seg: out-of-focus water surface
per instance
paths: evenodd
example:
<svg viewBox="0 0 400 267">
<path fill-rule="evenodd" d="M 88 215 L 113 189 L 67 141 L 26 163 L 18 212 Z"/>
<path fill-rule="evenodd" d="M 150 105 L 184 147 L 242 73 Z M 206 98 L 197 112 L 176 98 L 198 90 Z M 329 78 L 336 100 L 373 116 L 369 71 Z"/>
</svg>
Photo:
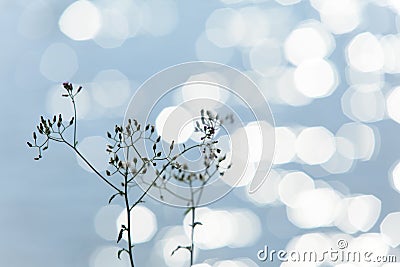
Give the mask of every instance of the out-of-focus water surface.
<svg viewBox="0 0 400 267">
<path fill-rule="evenodd" d="M 85 86 L 78 100 L 79 140 L 87 155 L 101 170 L 108 159 L 103 153 L 105 132 L 122 120 L 129 100 L 139 85 L 155 73 L 169 66 L 188 61 L 205 60 L 227 64 L 241 70 L 254 80 L 269 101 L 276 123 L 276 151 L 273 168 L 267 181 L 257 193 L 248 195 L 245 182 L 223 199 L 197 212 L 204 225 L 198 228 L 196 239 L 196 262 L 205 266 L 265 266 L 257 258 L 257 252 L 267 244 L 272 249 L 319 249 L 324 246 L 334 247 L 339 236 L 348 241 L 354 250 L 368 249 L 382 255 L 390 254 L 399 255 L 400 225 L 400 89 L 399 85 L 400 61 L 400 3 L 396 0 L 223 0 L 218 1 L 128 0 L 65 1 L 57 0 L 0 0 L 0 71 L 1 105 L 0 254 L 0 266 L 77 267 L 127 266 L 124 261 L 116 260 L 117 247 L 115 241 L 123 203 L 106 204 L 111 191 L 82 165 L 66 147 L 53 144 L 42 161 L 33 162 L 35 154 L 25 146 L 40 116 L 62 112 L 67 118 L 72 114 L 70 107 L 60 96 L 62 82 L 68 81 Z M 143 205 L 135 208 L 135 260 L 138 266 L 188 266 L 188 252 L 183 250 L 171 256 L 171 251 L 178 245 L 189 241 L 189 218 L 183 214 L 184 210 L 163 205 L 148 198 Z M 293 266 L 275 261 L 268 266 Z M 387 266 L 376 263 L 369 266 Z M 309 263 L 304 266 L 319 266 Z"/>
</svg>

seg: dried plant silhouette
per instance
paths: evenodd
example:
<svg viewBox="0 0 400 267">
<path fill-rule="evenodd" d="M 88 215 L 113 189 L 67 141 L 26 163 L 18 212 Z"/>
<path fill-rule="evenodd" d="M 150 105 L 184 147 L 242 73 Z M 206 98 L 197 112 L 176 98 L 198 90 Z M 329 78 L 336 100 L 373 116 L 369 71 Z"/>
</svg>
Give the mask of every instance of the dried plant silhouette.
<svg viewBox="0 0 400 267">
<path fill-rule="evenodd" d="M 74 114 L 72 118 L 65 121 L 60 113 L 48 119 L 41 116 L 37 129 L 33 134 L 33 142 L 27 142 L 28 146 L 37 150 L 38 154 L 34 159 L 39 161 L 43 156 L 43 152 L 48 149 L 50 143 L 62 143 L 68 147 L 87 164 L 87 165 L 113 192 L 108 202 L 110 203 L 117 197 L 122 198 L 126 215 L 126 224 L 121 225 L 116 241 L 118 244 L 124 238 L 127 242 L 126 246 L 121 247 L 116 256 L 120 259 L 122 254 L 126 252 L 131 267 L 135 267 L 132 236 L 131 213 L 133 208 L 144 201 L 143 200 L 152 188 L 156 188 L 160 194 L 160 199 L 163 199 L 163 194 L 167 192 L 182 200 L 187 201 L 187 209 L 185 214 L 191 212 L 191 231 L 190 244 L 182 244 L 171 252 L 171 257 L 177 250 L 184 249 L 190 253 L 190 267 L 194 264 L 195 241 L 194 236 L 195 228 L 203 224 L 195 220 L 195 211 L 199 204 L 205 186 L 216 177 L 222 176 L 230 166 L 222 163 L 227 158 L 217 146 L 215 136 L 224 121 L 233 121 L 232 116 L 226 116 L 223 120 L 209 111 L 200 110 L 200 119 L 196 122 L 195 131 L 201 134 L 201 141 L 189 146 L 183 144 L 175 145 L 174 141 L 165 149 L 161 137 L 157 134 L 153 125 L 142 126 L 136 119 L 128 119 L 126 125 L 116 125 L 112 133 L 107 131 L 107 136 L 110 142 L 105 149 L 110 154 L 109 167 L 104 174 L 96 169 L 78 148 L 77 131 L 77 107 L 75 99 L 83 87 L 75 89 L 71 83 L 63 83 L 65 92 L 62 96 L 70 99 Z M 198 148 L 201 152 L 202 166 L 201 170 L 191 171 L 186 163 L 182 163 L 185 154 Z M 186 186 L 190 193 L 184 196 L 176 193 L 168 187 L 173 182 Z M 132 196 L 130 190 L 139 184 L 143 190 L 139 195 Z M 66 133 L 72 131 L 72 140 L 66 137 Z M 113 176 L 120 176 L 119 180 Z M 144 177 L 151 177 L 150 181 Z"/>
</svg>

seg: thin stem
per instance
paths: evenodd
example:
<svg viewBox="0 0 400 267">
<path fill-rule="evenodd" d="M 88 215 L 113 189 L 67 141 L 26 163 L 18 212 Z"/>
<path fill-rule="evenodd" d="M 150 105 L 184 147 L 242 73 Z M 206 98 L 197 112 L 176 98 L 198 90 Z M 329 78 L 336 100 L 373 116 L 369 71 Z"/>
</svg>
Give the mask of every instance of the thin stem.
<svg viewBox="0 0 400 267">
<path fill-rule="evenodd" d="M 80 152 L 79 150 L 67 141 L 61 136 L 61 140 L 51 137 L 48 138 L 50 139 L 59 142 L 63 142 L 69 146 L 87 165 L 90 169 L 91 169 L 105 182 L 111 187 L 119 193 L 121 194 L 125 194 L 124 193 L 109 181 L 87 160 Z"/>
<path fill-rule="evenodd" d="M 193 205 L 192 210 L 192 215 L 191 236 L 191 240 L 190 257 L 190 266 L 192 266 L 194 262 L 194 251 L 195 247 L 194 242 L 194 237 L 195 223 L 195 208 Z"/>
<path fill-rule="evenodd" d="M 195 250 L 194 241 L 194 233 L 196 225 L 195 218 L 195 209 L 194 196 L 192 180 L 189 180 L 189 183 L 191 195 L 192 216 L 191 221 L 191 236 L 190 255 L 190 266 L 192 266 L 194 262 L 194 248 Z"/>
<path fill-rule="evenodd" d="M 124 193 L 109 181 L 96 169 L 91 164 L 76 148 L 71 146 L 70 144 L 67 145 L 70 145 L 75 152 L 90 168 L 105 182 L 111 187 L 119 193 L 123 194 Z"/>
<path fill-rule="evenodd" d="M 77 141 L 77 115 L 76 104 L 73 96 L 71 99 L 72 101 L 74 113 L 74 125 L 73 142 L 73 147 L 75 148 L 77 144 L 76 139 Z"/>
<path fill-rule="evenodd" d="M 164 166 L 160 172 L 148 187 L 142 194 L 138 199 L 131 207 L 131 209 L 142 201 L 149 191 L 153 186 L 161 175 L 173 161 L 174 160 L 171 160 L 165 165 Z M 205 144 L 203 142 L 202 144 L 194 145 L 190 147 L 185 149 L 176 156 L 176 160 L 178 158 L 188 151 L 192 149 L 198 147 L 200 147 Z M 127 181 L 129 182 L 133 179 L 131 177 L 131 179 Z"/>
<path fill-rule="evenodd" d="M 203 182 L 200 188 L 195 190 L 197 194 L 197 191 L 199 191 L 199 193 L 197 201 L 197 205 L 199 205 L 200 201 L 201 198 L 204 191 L 205 190 L 203 190 L 205 186 L 208 182 L 209 181 L 211 180 L 213 176 L 217 173 L 218 169 L 216 169 L 211 173 L 213 174 L 209 174 L 208 170 L 206 170 L 206 172 L 209 178 Z"/>
<path fill-rule="evenodd" d="M 130 263 L 131 267 L 134 267 L 133 253 L 132 249 L 131 230 L 131 216 L 130 218 L 131 211 L 129 203 L 128 190 L 128 169 L 127 167 L 124 176 L 124 194 L 125 206 L 127 214 L 127 222 L 128 242 L 128 251 Z M 129 157 L 129 148 L 127 154 L 127 160 Z"/>
</svg>

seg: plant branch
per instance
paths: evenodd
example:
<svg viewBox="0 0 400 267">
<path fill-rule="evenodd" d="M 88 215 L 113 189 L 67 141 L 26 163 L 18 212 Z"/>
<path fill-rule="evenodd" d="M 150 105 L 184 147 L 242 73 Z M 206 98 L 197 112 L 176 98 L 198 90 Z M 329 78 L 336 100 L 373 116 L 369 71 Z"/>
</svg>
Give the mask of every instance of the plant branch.
<svg viewBox="0 0 400 267">
<path fill-rule="evenodd" d="M 127 215 L 127 224 L 128 244 L 128 249 L 129 259 L 131 267 L 134 267 L 133 253 L 132 249 L 133 247 L 131 237 L 131 211 L 129 202 L 128 191 L 128 169 L 127 167 L 125 172 L 124 179 L 124 195 L 125 207 Z M 129 150 L 128 148 L 127 157 L 128 159 L 129 157 Z"/>
<path fill-rule="evenodd" d="M 73 104 L 74 116 L 75 119 L 74 124 L 73 141 L 73 147 L 76 148 L 77 142 L 77 114 L 76 105 L 74 97 L 71 97 L 72 103 Z"/>
<path fill-rule="evenodd" d="M 167 169 L 167 167 L 173 163 L 173 160 L 170 160 L 162 169 L 145 191 L 142 194 L 138 199 L 131 207 L 131 209 L 135 206 L 142 202 L 143 199 L 154 185 L 163 172 Z M 176 159 L 178 158 L 188 151 L 197 147 L 200 147 L 204 145 L 204 141 L 203 143 L 191 146 L 191 147 L 185 149 L 177 155 L 173 157 Z M 133 178 L 127 181 L 130 182 Z"/>
<path fill-rule="evenodd" d="M 94 171 L 97 175 L 98 176 L 111 187 L 119 193 L 122 194 L 124 193 L 114 185 L 103 176 L 81 153 L 77 148 L 66 140 L 64 139 L 62 135 L 60 135 L 60 139 L 50 136 L 48 136 L 49 139 L 55 141 L 59 142 L 64 143 L 72 149 L 87 165 L 90 169 Z"/>
<path fill-rule="evenodd" d="M 134 262 L 131 217 L 133 208 L 140 204 L 153 186 L 160 191 L 161 200 L 163 190 L 183 199 L 183 197 L 168 189 L 165 182 L 173 178 L 180 182 L 190 186 L 190 198 L 185 196 L 184 200 L 188 203 L 188 211 L 192 210 L 191 223 L 190 246 L 179 246 L 173 251 L 172 256 L 178 249 L 187 249 L 190 253 L 190 266 L 194 265 L 195 237 L 195 227 L 202 224 L 196 221 L 196 211 L 205 186 L 215 174 L 223 175 L 225 171 L 220 171 L 220 162 L 225 160 L 226 156 L 220 157 L 221 150 L 214 146 L 218 141 L 213 140 L 217 131 L 223 121 L 209 111 L 201 110 L 201 124 L 197 120 L 195 130 L 204 134 L 200 143 L 187 147 L 182 143 L 183 150 L 171 156 L 174 146 L 174 142 L 170 143 L 169 152 L 162 152 L 156 148 L 160 146 L 161 136 L 153 137 L 156 128 L 149 124 L 141 129 L 141 125 L 135 120 L 129 119 L 126 127 L 115 125 L 115 136 L 107 131 L 107 136 L 115 143 L 107 146 L 106 151 L 111 154 L 110 163 L 116 170 L 106 170 L 105 175 L 109 176 L 120 174 L 123 178 L 122 187 L 116 186 L 93 166 L 77 147 L 77 108 L 75 97 L 82 90 L 81 86 L 75 91 L 71 83 L 63 83 L 66 93 L 61 96 L 70 98 L 73 108 L 74 117 L 68 122 L 64 122 L 61 114 L 50 119 L 46 120 L 41 115 L 41 121 L 37 127 L 38 133 L 44 136 L 44 143 L 38 142 L 36 132 L 33 132 L 33 143 L 27 142 L 28 146 L 38 150 L 38 155 L 35 160 L 42 158 L 42 151 L 47 150 L 50 141 L 64 143 L 102 180 L 116 192 L 109 198 L 109 203 L 118 195 L 123 196 L 127 219 L 127 225 L 122 225 L 117 240 L 117 244 L 121 239 L 123 235 L 127 231 L 127 248 L 120 249 L 117 254 L 118 259 L 123 251 L 129 255 L 130 267 L 135 267 Z M 201 148 L 204 159 L 205 172 L 195 174 L 189 171 L 187 164 L 179 164 L 178 159 L 187 152 L 195 148 Z M 163 167 L 155 169 L 155 176 L 148 181 L 142 180 L 147 187 L 139 196 L 134 203 L 130 205 L 129 191 L 131 187 L 130 183 L 134 181 L 138 185 L 136 177 L 143 178 L 150 166 L 158 165 Z M 154 155 L 144 155 L 150 158 L 143 157 L 135 142 L 140 140 L 153 143 L 153 149 Z M 73 135 L 72 140 L 64 138 L 64 132 L 73 125 Z M 196 180 L 201 182 L 200 188 L 194 188 Z M 129 157 L 131 149 L 135 156 L 132 161 Z M 163 181 L 159 186 L 158 181 L 161 176 Z M 125 160 L 119 158 L 123 152 Z M 139 157 L 142 166 L 137 165 Z M 195 197 L 199 190 L 199 195 L 196 202 Z M 234 120 L 229 115 L 226 119 Z M 135 133 L 139 135 L 134 138 Z M 146 136 L 147 131 L 150 135 Z"/>
</svg>

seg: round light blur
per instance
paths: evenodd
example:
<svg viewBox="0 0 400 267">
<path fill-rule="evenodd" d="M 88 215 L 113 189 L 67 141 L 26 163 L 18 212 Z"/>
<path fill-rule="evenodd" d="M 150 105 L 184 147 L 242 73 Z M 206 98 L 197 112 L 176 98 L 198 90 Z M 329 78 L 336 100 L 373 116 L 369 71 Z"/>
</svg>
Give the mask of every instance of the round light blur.
<svg viewBox="0 0 400 267">
<path fill-rule="evenodd" d="M 313 179 L 306 174 L 302 172 L 290 172 L 283 177 L 279 184 L 279 196 L 281 201 L 286 205 L 291 207 L 295 207 L 298 199 L 301 193 L 310 191 L 314 189 L 315 187 Z"/>
<path fill-rule="evenodd" d="M 304 61 L 295 69 L 294 77 L 295 85 L 298 91 L 308 97 L 313 98 L 319 98 L 326 97 L 330 95 L 334 92 L 338 85 L 338 75 L 334 66 L 330 63 L 324 60 L 320 59 L 314 59 L 310 60 Z"/>
<path fill-rule="evenodd" d="M 359 196 L 351 198 L 348 204 L 347 210 L 349 221 L 358 231 L 367 232 L 374 226 L 378 219 L 381 211 L 381 201 L 373 195 L 365 195 L 363 196 Z"/>
<path fill-rule="evenodd" d="M 398 35 L 388 34 L 379 39 L 383 50 L 385 63 L 384 61 L 384 71 L 391 74 L 400 73 L 400 52 L 398 48 L 400 45 L 400 38 Z"/>
<path fill-rule="evenodd" d="M 46 78 L 51 81 L 58 82 L 64 82 L 70 80 L 77 71 L 79 66 L 78 62 L 78 58 L 75 52 L 71 47 L 66 44 L 62 43 L 53 43 L 46 49 L 42 55 L 40 63 L 40 71 L 42 75 Z"/>
<path fill-rule="evenodd" d="M 118 205 L 108 205 L 103 207 L 96 213 L 95 220 L 94 219 L 95 225 L 95 229 L 97 234 L 104 239 L 110 241 L 114 241 L 115 239 L 118 235 L 119 229 L 116 227 L 115 222 L 118 216 L 119 216 L 123 209 L 124 208 Z"/>
<path fill-rule="evenodd" d="M 334 137 L 330 131 L 323 127 L 311 127 L 305 129 L 301 131 L 296 140 L 295 146 L 297 155 L 301 160 L 307 164 L 312 165 L 320 164 L 325 162 L 329 160 L 335 152 L 336 148 Z"/>
<path fill-rule="evenodd" d="M 131 95 L 130 83 L 127 77 L 119 71 L 114 69 L 100 71 L 97 75 L 96 75 L 91 86 L 92 88 L 92 93 L 94 100 L 98 103 L 103 107 L 108 108 L 112 108 L 120 106 L 126 103 L 129 99 Z"/>
<path fill-rule="evenodd" d="M 334 221 L 337 215 L 337 208 L 339 204 L 341 199 L 339 195 L 333 190 L 328 188 L 321 188 L 317 189 L 305 191 L 299 194 L 297 198 L 297 202 L 294 207 L 288 207 L 287 210 L 288 219 L 295 225 L 301 228 L 309 228 L 326 227 L 331 225 Z"/>
<path fill-rule="evenodd" d="M 180 249 L 175 252 L 173 256 L 171 256 L 172 251 L 174 251 L 179 245 L 182 246 L 182 244 L 190 244 L 190 239 L 186 235 L 182 227 L 183 226 L 173 226 L 175 227 L 170 227 L 160 241 L 161 245 L 161 249 L 160 253 L 166 266 L 171 267 L 184 267 L 188 265 L 190 258 L 190 254 L 184 249 Z M 195 261 L 197 257 L 197 249 L 194 254 Z"/>
<path fill-rule="evenodd" d="M 80 41 L 83 40 L 88 40 L 94 37 L 97 33 L 101 26 L 101 16 L 99 11 L 97 7 L 90 1 L 84 0 L 74 2 L 64 11 L 59 20 L 59 25 L 60 29 L 65 35 L 74 40 Z"/>
<path fill-rule="evenodd" d="M 246 189 L 248 199 L 257 205 L 261 205 L 259 206 L 275 203 L 279 198 L 279 185 L 281 180 L 281 176 L 280 175 L 277 171 L 273 170 L 271 170 L 268 176 L 268 177 L 258 190 L 253 193 L 249 193 Z"/>
<path fill-rule="evenodd" d="M 385 99 L 381 91 L 378 90 L 374 91 L 361 91 L 351 87 L 342 95 L 341 103 L 344 114 L 354 121 L 369 122 L 375 122 L 384 119 L 385 115 Z"/>
<path fill-rule="evenodd" d="M 106 8 L 102 8 L 101 13 L 101 17 L 102 21 L 101 26 L 99 30 L 94 37 L 94 41 L 103 48 L 115 48 L 119 47 L 126 41 L 130 34 L 129 29 L 129 24 L 128 20 L 120 10 L 116 9 Z"/>
<path fill-rule="evenodd" d="M 181 107 L 177 106 L 172 107 L 168 107 L 163 109 L 158 116 L 155 123 L 156 129 L 158 134 L 162 136 L 162 139 L 168 143 L 172 143 L 173 140 L 177 143 L 183 143 L 187 141 L 192 135 L 194 131 L 194 127 L 192 123 L 190 123 L 194 117 L 187 110 Z"/>
<path fill-rule="evenodd" d="M 141 26 L 143 31 L 154 36 L 165 36 L 173 32 L 177 26 L 179 21 L 179 17 L 177 3 L 172 0 L 148 0 L 141 2 L 141 8 L 140 12 L 142 25 Z"/>
<path fill-rule="evenodd" d="M 282 54 L 280 45 L 278 41 L 270 39 L 266 39 L 259 42 L 254 46 L 251 49 L 249 53 L 249 58 L 250 64 L 253 70 L 260 74 L 265 76 L 269 76 L 277 73 L 280 71 L 282 62 Z"/>
<path fill-rule="evenodd" d="M 242 37 L 240 43 L 241 46 L 250 47 L 257 45 L 270 34 L 270 23 L 268 14 L 265 11 L 265 9 L 260 8 L 255 5 L 251 5 L 238 10 L 242 18 L 244 25 L 245 29 Z"/>
<path fill-rule="evenodd" d="M 377 38 L 372 34 L 368 32 L 364 32 L 359 34 L 355 36 L 349 44 L 346 50 L 347 59 L 350 66 L 359 71 L 364 72 L 370 72 L 377 71 L 383 68 L 384 64 L 384 53 L 381 45 Z"/>
<path fill-rule="evenodd" d="M 143 206 L 138 206 L 134 207 L 131 211 L 131 234 L 132 242 L 136 244 L 143 243 L 147 242 L 152 239 L 157 230 L 157 222 L 155 214 L 149 209 Z M 124 209 L 120 214 L 116 221 L 116 226 L 120 229 L 121 225 L 127 225 L 127 217 L 126 212 Z M 126 232 L 123 233 L 123 239 L 127 240 L 128 236 Z"/>
<path fill-rule="evenodd" d="M 349 123 L 342 125 L 339 129 L 336 134 L 337 137 L 341 137 L 345 138 L 350 141 L 353 145 L 354 151 L 354 159 L 359 159 L 365 161 L 371 159 L 375 151 L 375 145 L 376 139 L 374 130 L 370 127 L 366 125 L 361 123 L 353 122 L 354 123 Z"/>
<path fill-rule="evenodd" d="M 321 167 L 327 171 L 332 174 L 337 174 L 349 172 L 354 165 L 354 150 L 352 144 L 347 140 L 343 141 L 339 138 L 335 138 L 336 140 L 336 145 L 337 149 L 336 151 L 329 160 L 321 164 Z M 342 146 L 346 153 L 350 155 L 347 157 L 345 156 L 339 151 L 338 146 Z M 345 147 L 348 146 L 349 148 Z M 344 144 L 341 143 L 343 142 Z"/>
<path fill-rule="evenodd" d="M 234 9 L 230 8 L 224 8 L 213 11 L 207 20 L 206 25 L 206 34 L 209 40 L 219 47 L 231 47 L 237 45 L 242 39 L 245 33 L 245 23 L 243 17 L 239 12 Z"/>
<path fill-rule="evenodd" d="M 336 34 L 342 34 L 350 32 L 356 29 L 359 25 L 361 21 L 361 2 L 357 0 L 343 0 L 339 1 L 335 0 L 311 0 L 311 5 L 319 11 L 321 20 L 327 27 L 330 31 Z"/>
<path fill-rule="evenodd" d="M 228 245 L 229 247 L 234 248 L 247 247 L 251 246 L 258 240 L 261 235 L 262 231 L 262 225 L 260 220 L 258 216 L 253 212 L 249 210 L 245 209 L 236 209 L 231 211 L 231 213 L 234 219 L 232 222 L 234 225 L 233 236 L 230 241 Z"/>
<path fill-rule="evenodd" d="M 303 0 L 274 0 L 278 3 L 284 6 L 293 5 L 301 2 Z"/>
<path fill-rule="evenodd" d="M 400 228 L 398 227 L 400 224 L 400 212 L 392 212 L 394 213 L 389 213 L 383 220 L 380 226 L 380 231 L 382 235 L 385 242 L 393 248 L 394 248 L 400 245 Z"/>
<path fill-rule="evenodd" d="M 269 144 L 268 140 L 266 140 L 267 136 L 264 133 L 275 130 L 266 122 L 264 121 L 255 121 L 247 124 L 245 127 L 237 129 L 233 134 L 231 138 L 233 143 L 241 144 L 235 147 L 234 155 L 239 155 L 237 156 L 246 160 L 251 163 L 258 163 L 269 159 L 263 157 L 263 152 L 267 148 L 263 147 Z M 242 141 L 247 140 L 247 144 Z M 250 151 L 250 147 L 251 149 L 251 154 Z"/>
<path fill-rule="evenodd" d="M 387 95 L 386 99 L 386 103 L 387 115 L 393 120 L 398 123 L 400 123 L 400 111 L 398 107 L 398 104 L 400 100 L 400 87 L 396 87 Z"/>
<path fill-rule="evenodd" d="M 115 246 L 108 246 L 106 247 L 102 247 L 95 251 L 92 255 L 90 261 L 90 267 L 111 267 L 109 266 L 118 267 L 127 267 L 129 266 L 129 262 L 124 252 L 121 256 L 121 260 L 119 260 L 116 256 L 120 248 Z"/>
<path fill-rule="evenodd" d="M 282 164 L 291 162 L 295 156 L 296 153 L 295 148 L 296 139 L 296 135 L 290 128 L 286 127 L 276 127 L 275 130 L 275 145 L 276 147 L 274 157 L 274 164 Z"/>
<path fill-rule="evenodd" d="M 389 176 L 390 176 L 391 180 L 391 184 L 393 188 L 394 189 L 398 192 L 400 193 L 400 161 L 398 161 L 391 169 Z"/>
<path fill-rule="evenodd" d="M 310 104 L 314 98 L 307 97 L 302 93 L 298 91 L 296 87 L 294 78 L 295 68 L 285 68 L 282 72 L 277 79 L 276 84 L 276 89 L 275 87 L 277 97 L 281 103 L 296 107 L 298 106 L 302 106 Z M 266 80 L 265 85 L 267 92 L 271 91 L 271 82 Z"/>
<path fill-rule="evenodd" d="M 234 237 L 236 229 L 234 222 L 235 218 L 229 211 L 221 210 L 212 210 L 208 208 L 197 208 L 196 211 L 196 221 L 202 222 L 202 227 L 198 227 L 195 232 L 194 235 L 195 244 L 201 249 L 205 249 L 206 250 L 220 248 L 229 245 Z M 191 228 L 190 229 L 191 215 L 190 211 L 185 217 L 183 221 L 185 231 L 188 237 L 190 236 Z"/>
<path fill-rule="evenodd" d="M 287 59 L 294 65 L 298 65 L 307 60 L 316 59 L 322 59 L 328 57 L 332 52 L 335 46 L 334 40 L 331 34 L 326 30 L 324 26 L 319 23 L 315 21 L 309 21 L 304 23 L 290 33 L 290 34 L 285 41 L 284 46 L 285 54 Z"/>
</svg>

